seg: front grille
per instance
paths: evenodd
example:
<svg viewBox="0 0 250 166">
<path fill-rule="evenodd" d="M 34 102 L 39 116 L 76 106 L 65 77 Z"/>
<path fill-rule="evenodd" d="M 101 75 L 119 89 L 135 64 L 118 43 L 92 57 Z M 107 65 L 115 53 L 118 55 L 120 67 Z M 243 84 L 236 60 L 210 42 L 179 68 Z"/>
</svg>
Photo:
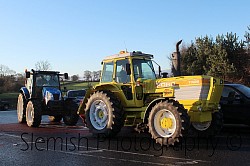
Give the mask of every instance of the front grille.
<svg viewBox="0 0 250 166">
<path fill-rule="evenodd" d="M 205 100 L 207 99 L 210 87 L 209 85 L 205 85 L 201 86 L 190 86 L 180 87 L 179 89 L 175 89 L 175 96 L 177 100 L 189 100 L 193 99 L 200 100 Z"/>
<path fill-rule="evenodd" d="M 59 100 L 60 95 L 58 94 L 53 94 L 54 100 Z"/>
</svg>

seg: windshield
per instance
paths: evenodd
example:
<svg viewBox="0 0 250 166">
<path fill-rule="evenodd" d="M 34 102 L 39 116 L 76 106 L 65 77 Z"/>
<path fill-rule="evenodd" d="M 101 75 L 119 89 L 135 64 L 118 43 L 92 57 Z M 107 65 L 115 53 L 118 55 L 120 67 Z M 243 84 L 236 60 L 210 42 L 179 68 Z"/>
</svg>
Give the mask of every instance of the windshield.
<svg viewBox="0 0 250 166">
<path fill-rule="evenodd" d="M 133 65 L 134 75 L 134 79 L 137 80 L 138 78 L 147 79 L 156 79 L 156 77 L 152 62 L 151 60 L 139 59 L 133 59 Z"/>
<path fill-rule="evenodd" d="M 59 84 L 58 75 L 52 74 L 37 74 L 36 77 L 36 86 L 59 86 Z"/>
<path fill-rule="evenodd" d="M 238 85 L 237 88 L 245 95 L 249 98 L 250 98 L 250 88 L 246 86 L 242 85 Z"/>
</svg>

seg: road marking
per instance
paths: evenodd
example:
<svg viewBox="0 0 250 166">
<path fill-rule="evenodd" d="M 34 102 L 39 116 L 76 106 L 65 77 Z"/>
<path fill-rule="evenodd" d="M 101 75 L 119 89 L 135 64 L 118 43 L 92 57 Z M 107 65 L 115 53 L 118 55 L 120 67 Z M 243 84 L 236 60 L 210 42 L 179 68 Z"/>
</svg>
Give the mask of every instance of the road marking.
<svg viewBox="0 0 250 166">
<path fill-rule="evenodd" d="M 22 138 L 19 136 L 10 134 L 2 133 L 1 132 L 0 136 L 8 136 L 18 138 Z M 25 137 L 24 136 L 24 138 L 25 138 Z"/>
<path fill-rule="evenodd" d="M 76 152 L 62 151 L 50 149 L 40 148 L 41 149 L 47 150 L 50 151 L 62 153 L 67 154 L 82 156 L 98 158 L 99 160 L 99 158 L 111 160 L 131 162 L 143 164 L 160 165 L 168 165 L 170 166 L 170 164 L 157 163 L 151 162 L 146 162 L 138 160 L 122 159 L 120 158 L 108 157 L 97 155 L 92 155 L 88 153 L 100 152 L 104 151 L 100 149 L 98 150 L 91 150 L 90 152 L 80 151 L 77 153 Z M 15 137 L 21 138 L 15 135 L 7 134 L 4 133 L 4 134 L 1 135 L 17 138 Z M 19 144 L 24 144 L 24 142 L 19 142 L 21 143 L 16 143 Z"/>
<path fill-rule="evenodd" d="M 55 124 L 41 123 L 40 127 L 43 128 L 55 128 L 62 129 L 60 128 L 66 129 L 64 128 L 69 129 L 82 129 L 80 130 L 84 129 L 82 130 L 88 130 L 88 128 L 84 126 L 67 126 L 63 124 Z"/>
<path fill-rule="evenodd" d="M 198 164 L 198 162 L 196 161 L 187 161 L 183 162 L 177 162 L 174 164 L 181 165 L 187 165 Z"/>
<path fill-rule="evenodd" d="M 158 163 L 152 162 L 148 162 L 137 160 L 124 159 L 111 157 L 107 157 L 98 155 L 99 156 L 89 154 L 89 153 L 104 152 L 102 151 L 110 152 L 126 154 L 142 156 L 147 157 L 156 157 L 156 156 L 149 154 L 139 153 L 123 151 L 116 150 L 102 149 L 97 149 L 93 147 L 79 146 L 79 147 L 92 149 L 96 149 L 97 150 L 83 151 L 73 152 L 51 149 L 39 148 L 45 150 L 58 152 L 68 154 L 80 155 L 90 157 L 101 158 L 105 159 L 114 160 L 124 161 L 138 163 L 144 164 L 161 165 L 172 165 L 170 164 Z M 200 162 L 205 163 L 212 163 L 209 161 L 199 160 L 182 158 L 176 157 L 160 156 L 158 157 L 163 158 L 175 160 L 182 160 L 176 163 L 177 164 L 196 164 Z M 20 136 L 18 136 L 10 134 L 2 133 L 1 135 L 18 138 L 20 138 Z M 18 145 L 20 144 L 24 144 L 24 142 L 19 142 Z M 73 145 L 67 145 L 68 146 L 72 146 L 73 148 Z M 23 137 L 23 138 L 28 139 L 28 138 Z M 32 142 L 28 142 L 26 143 L 30 143 Z M 64 145 L 66 146 L 66 144 L 62 144 Z"/>
<path fill-rule="evenodd" d="M 138 160 L 124 159 L 112 157 L 107 157 L 98 155 L 94 155 L 83 153 L 68 152 L 55 150 L 50 150 L 49 148 L 49 151 L 53 151 L 66 154 L 69 154 L 81 156 L 92 157 L 100 159 L 100 158 L 105 159 L 119 161 L 130 162 L 144 164 L 157 165 L 161 165 L 172 166 L 172 164 L 157 163 L 155 162 L 147 162 Z"/>
<path fill-rule="evenodd" d="M 86 151 L 77 151 L 82 154 L 83 153 L 90 153 L 103 152 L 103 150 L 90 150 Z"/>
</svg>

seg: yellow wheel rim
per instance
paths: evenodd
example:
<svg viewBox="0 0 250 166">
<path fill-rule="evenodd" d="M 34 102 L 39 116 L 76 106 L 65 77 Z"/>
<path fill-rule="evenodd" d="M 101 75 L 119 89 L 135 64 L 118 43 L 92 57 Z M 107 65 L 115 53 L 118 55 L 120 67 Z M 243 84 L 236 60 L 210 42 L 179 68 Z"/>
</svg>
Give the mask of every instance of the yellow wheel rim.
<svg viewBox="0 0 250 166">
<path fill-rule="evenodd" d="M 98 114 L 99 118 L 103 118 L 104 116 L 104 114 L 102 110 L 100 110 Z"/>
<path fill-rule="evenodd" d="M 165 118 L 161 119 L 161 127 L 165 129 L 169 129 L 172 128 L 173 122 L 171 118 Z"/>
</svg>

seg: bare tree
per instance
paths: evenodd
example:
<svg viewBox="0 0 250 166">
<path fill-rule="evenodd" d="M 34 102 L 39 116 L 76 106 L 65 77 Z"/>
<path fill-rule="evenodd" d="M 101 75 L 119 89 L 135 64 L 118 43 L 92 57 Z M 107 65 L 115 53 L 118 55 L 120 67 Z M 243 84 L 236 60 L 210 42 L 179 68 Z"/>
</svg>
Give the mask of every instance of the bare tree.
<svg viewBox="0 0 250 166">
<path fill-rule="evenodd" d="M 72 77 L 71 75 L 71 80 L 74 81 L 78 81 L 79 77 L 78 75 L 73 75 Z"/>
<path fill-rule="evenodd" d="M 51 64 L 47 61 L 48 60 L 44 61 L 40 60 L 42 61 L 38 61 L 35 65 L 36 70 L 45 71 L 51 70 Z"/>
<path fill-rule="evenodd" d="M 84 70 L 84 80 L 89 81 L 91 81 L 91 71 L 86 70 L 85 72 Z"/>
<path fill-rule="evenodd" d="M 248 31 L 245 31 L 245 36 L 244 34 L 245 40 L 245 41 L 248 55 L 250 52 L 250 26 L 246 27 L 248 28 Z"/>
<path fill-rule="evenodd" d="M 93 81 L 95 81 L 97 77 L 97 73 L 98 72 L 94 71 L 90 74 L 93 76 L 91 76 Z"/>
<path fill-rule="evenodd" d="M 0 77 L 3 77 L 9 75 L 14 75 L 17 73 L 13 70 L 9 69 L 9 67 L 4 65 L 0 64 Z"/>
<path fill-rule="evenodd" d="M 93 77 L 93 81 L 99 81 L 100 79 L 101 74 L 101 70 L 97 71 L 93 71 L 92 73 Z"/>
</svg>

